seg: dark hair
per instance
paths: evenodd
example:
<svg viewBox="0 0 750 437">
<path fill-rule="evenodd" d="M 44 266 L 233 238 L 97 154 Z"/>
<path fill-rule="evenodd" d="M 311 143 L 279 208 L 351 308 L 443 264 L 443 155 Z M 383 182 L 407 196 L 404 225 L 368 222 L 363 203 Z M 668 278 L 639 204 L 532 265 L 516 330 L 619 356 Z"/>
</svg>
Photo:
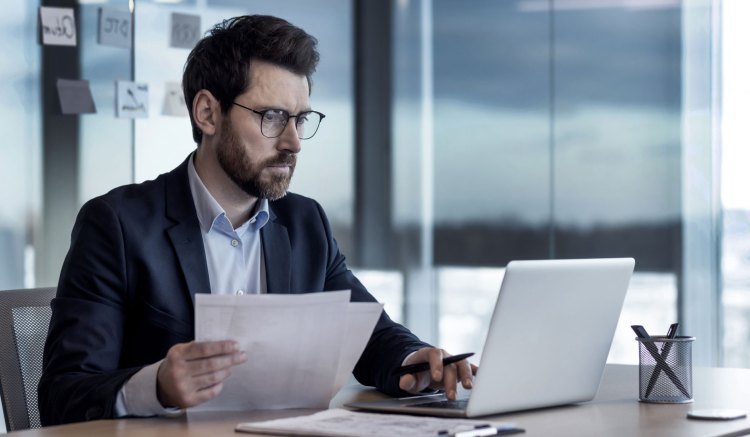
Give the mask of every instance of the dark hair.
<svg viewBox="0 0 750 437">
<path fill-rule="evenodd" d="M 236 17 L 223 21 L 212 28 L 205 37 L 200 40 L 188 56 L 184 69 L 182 83 L 183 91 L 191 122 L 194 140 L 200 145 L 202 133 L 195 123 L 192 112 L 193 99 L 200 90 L 206 89 L 219 100 L 222 112 L 228 111 L 234 99 L 248 88 L 250 63 L 254 60 L 265 61 L 287 69 L 293 73 L 306 76 L 310 86 L 312 76 L 319 60 L 319 54 L 316 49 L 317 39 L 308 34 L 303 30 L 282 19 L 273 16 L 254 15 Z"/>
</svg>

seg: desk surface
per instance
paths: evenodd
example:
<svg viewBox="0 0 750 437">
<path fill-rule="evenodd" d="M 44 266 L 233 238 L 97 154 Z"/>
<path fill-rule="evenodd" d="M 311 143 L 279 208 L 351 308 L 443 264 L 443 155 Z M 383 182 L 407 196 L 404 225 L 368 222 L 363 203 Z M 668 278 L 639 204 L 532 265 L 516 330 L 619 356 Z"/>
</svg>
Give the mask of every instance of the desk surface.
<svg viewBox="0 0 750 437">
<path fill-rule="evenodd" d="M 608 365 L 598 394 L 594 401 L 583 404 L 496 416 L 491 419 L 514 422 L 527 430 L 525 436 L 681 436 L 731 436 L 750 435 L 750 422 L 748 418 L 730 421 L 699 421 L 686 419 L 687 412 L 695 408 L 744 408 L 750 415 L 750 398 L 747 394 L 750 383 L 750 369 L 695 368 L 694 389 L 695 402 L 691 404 L 668 405 L 639 403 L 637 366 Z M 103 420 L 18 432 L 11 435 L 22 437 L 67 437 L 90 435 L 163 437 L 182 436 L 251 436 L 233 432 L 236 423 L 308 414 L 315 410 L 284 410 L 272 411 L 205 413 L 169 418 Z M 332 406 L 339 406 L 346 402 L 382 398 L 378 392 L 352 385 L 343 389 L 332 402 Z"/>
</svg>

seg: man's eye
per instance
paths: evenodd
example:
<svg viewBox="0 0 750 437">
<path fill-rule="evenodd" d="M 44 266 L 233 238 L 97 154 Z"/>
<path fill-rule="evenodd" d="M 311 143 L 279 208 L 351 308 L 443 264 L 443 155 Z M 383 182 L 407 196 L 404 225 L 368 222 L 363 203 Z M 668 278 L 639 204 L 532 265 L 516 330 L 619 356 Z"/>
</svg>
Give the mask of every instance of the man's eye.
<svg viewBox="0 0 750 437">
<path fill-rule="evenodd" d="M 269 110 L 264 113 L 264 120 L 270 122 L 284 122 L 286 119 L 286 113 L 281 110 Z"/>
</svg>

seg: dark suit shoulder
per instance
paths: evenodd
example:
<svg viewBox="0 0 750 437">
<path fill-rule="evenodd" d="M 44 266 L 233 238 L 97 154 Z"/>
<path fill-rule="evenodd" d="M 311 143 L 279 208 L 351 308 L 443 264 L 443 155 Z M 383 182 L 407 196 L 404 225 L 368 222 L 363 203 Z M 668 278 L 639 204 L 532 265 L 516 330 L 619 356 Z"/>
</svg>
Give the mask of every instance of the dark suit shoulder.
<svg viewBox="0 0 750 437">
<path fill-rule="evenodd" d="M 133 202 L 140 202 L 144 199 L 163 196 L 164 192 L 165 180 L 170 173 L 165 173 L 152 180 L 148 180 L 140 183 L 135 183 L 119 186 L 102 195 L 101 195 L 90 200 L 95 201 L 103 201 L 113 206 L 124 206 Z"/>
<path fill-rule="evenodd" d="M 178 197 L 184 200 L 189 200 L 185 193 L 189 194 L 189 182 L 185 162 L 183 164 L 171 171 L 160 175 L 156 178 L 139 183 L 128 184 L 115 188 L 104 194 L 87 201 L 81 211 L 105 205 L 121 218 L 129 218 L 135 220 L 141 220 L 152 218 L 156 215 L 163 217 L 165 213 L 166 205 L 169 196 Z"/>
</svg>

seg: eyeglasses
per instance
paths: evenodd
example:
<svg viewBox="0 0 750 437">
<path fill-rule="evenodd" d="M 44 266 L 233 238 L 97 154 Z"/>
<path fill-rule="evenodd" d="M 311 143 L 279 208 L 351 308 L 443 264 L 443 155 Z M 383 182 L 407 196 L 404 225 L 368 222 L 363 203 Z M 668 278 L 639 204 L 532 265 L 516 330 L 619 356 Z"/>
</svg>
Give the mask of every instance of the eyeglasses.
<svg viewBox="0 0 750 437">
<path fill-rule="evenodd" d="M 268 138 L 277 138 L 282 134 L 287 125 L 290 118 L 295 118 L 295 125 L 298 137 L 303 140 L 313 137 L 317 131 L 321 122 L 325 115 L 316 111 L 305 111 L 295 115 L 290 115 L 288 111 L 281 109 L 268 109 L 260 111 L 247 107 L 236 102 L 232 103 L 236 105 L 261 116 L 261 133 Z"/>
</svg>

